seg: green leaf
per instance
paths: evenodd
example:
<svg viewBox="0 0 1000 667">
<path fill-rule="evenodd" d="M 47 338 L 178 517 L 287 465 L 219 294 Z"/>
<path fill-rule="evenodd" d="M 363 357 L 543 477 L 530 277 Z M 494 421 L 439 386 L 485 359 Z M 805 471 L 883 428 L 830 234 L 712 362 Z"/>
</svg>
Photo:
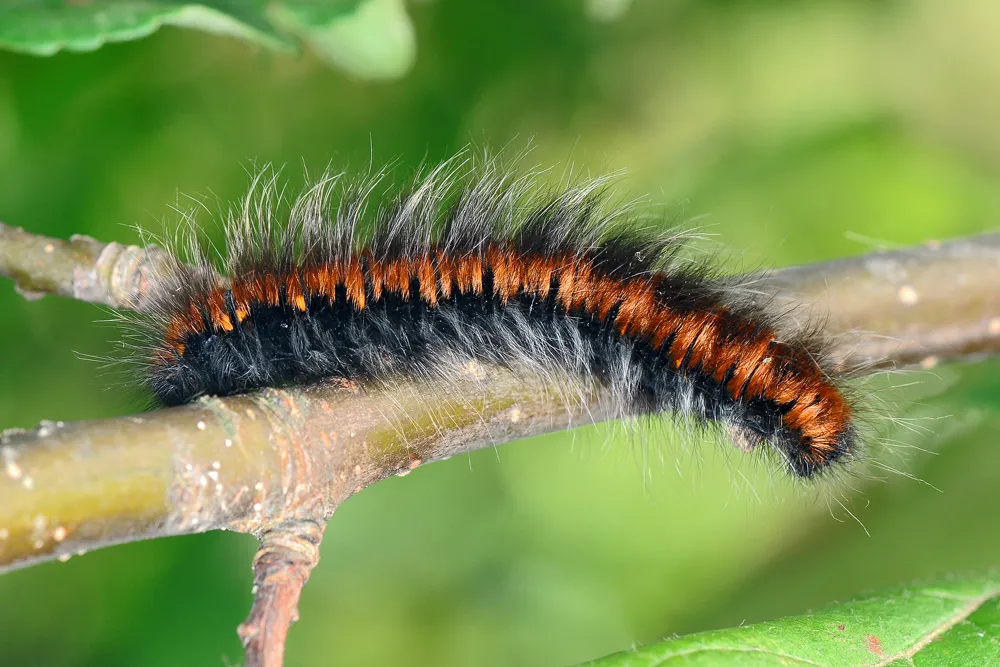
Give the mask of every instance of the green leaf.
<svg viewBox="0 0 1000 667">
<path fill-rule="evenodd" d="M 61 50 L 92 51 L 109 42 L 133 40 L 150 35 L 165 24 L 196 29 L 212 33 L 234 36 L 272 48 L 290 49 L 293 45 L 282 37 L 264 17 L 265 0 L 219 0 L 214 2 L 194 3 L 171 0 L 8 0 L 0 13 L 0 47 L 35 55 L 51 55 Z"/>
<path fill-rule="evenodd" d="M 321 59 L 331 65 L 364 79 L 396 79 L 407 73 L 414 63 L 416 51 L 414 30 L 406 12 L 403 0 L 365 0 L 356 7 L 333 4 L 290 2 L 274 5 L 268 14 L 278 25 L 306 42 Z"/>
<path fill-rule="evenodd" d="M 657 644 L 611 655 L 587 664 L 591 667 L 655 667 L 663 665 L 786 666 L 792 665 L 829 666 L 902 666 L 1000 665 L 1000 579 L 967 579 L 942 582 L 935 585 L 896 589 L 834 605 L 817 613 L 769 622 L 684 636 Z"/>
<path fill-rule="evenodd" d="M 165 24 L 236 37 L 271 48 L 293 51 L 297 39 L 309 46 L 322 60 L 359 78 L 372 79 L 395 79 L 408 72 L 414 62 L 416 49 L 414 30 L 402 0 L 288 0 L 281 2 L 262 0 L 209 0 L 199 3 L 176 0 L 8 0 L 0 12 L 0 47 L 35 55 L 51 55 L 61 50 L 92 51 L 109 42 L 133 40 L 150 35 Z"/>
</svg>

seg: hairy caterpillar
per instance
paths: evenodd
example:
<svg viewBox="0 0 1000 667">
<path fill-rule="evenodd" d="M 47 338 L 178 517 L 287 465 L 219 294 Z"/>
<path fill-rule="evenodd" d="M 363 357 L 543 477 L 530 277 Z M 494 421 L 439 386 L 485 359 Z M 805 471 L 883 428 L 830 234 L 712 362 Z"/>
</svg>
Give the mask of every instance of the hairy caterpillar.
<svg viewBox="0 0 1000 667">
<path fill-rule="evenodd" d="M 606 180 L 597 179 L 546 193 L 531 176 L 517 178 L 494 164 L 469 170 L 452 161 L 414 180 L 410 187 L 388 198 L 375 197 L 377 177 L 346 185 L 340 177 L 326 176 L 295 200 L 284 217 L 273 206 L 276 177 L 258 176 L 256 190 L 228 217 L 222 279 L 204 244 L 192 243 L 186 260 L 175 253 L 152 298 L 151 315 L 139 322 L 138 355 L 146 386 L 163 405 L 183 404 L 203 395 L 230 395 L 267 387 L 343 378 L 359 382 L 440 376 L 442 357 L 499 364 L 526 375 L 571 374 L 609 389 L 622 415 L 670 413 L 707 425 L 720 425 L 742 450 L 767 445 L 779 452 L 796 477 L 813 477 L 857 452 L 855 410 L 838 385 L 843 377 L 824 361 L 824 340 L 814 327 L 797 326 L 703 266 L 678 259 L 684 235 L 647 229 L 625 210 L 609 211 Z"/>
</svg>

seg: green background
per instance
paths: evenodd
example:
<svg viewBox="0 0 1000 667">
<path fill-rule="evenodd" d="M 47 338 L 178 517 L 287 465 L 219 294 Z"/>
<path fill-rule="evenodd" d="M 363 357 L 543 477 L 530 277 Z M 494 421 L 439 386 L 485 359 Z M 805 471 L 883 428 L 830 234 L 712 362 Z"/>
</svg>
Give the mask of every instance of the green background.
<svg viewBox="0 0 1000 667">
<path fill-rule="evenodd" d="M 231 39 L 167 28 L 144 40 L 49 58 L 0 53 L 0 219 L 38 233 L 135 242 L 134 226 L 173 225 L 179 193 L 233 199 L 244 189 L 250 160 L 286 162 L 294 179 L 303 160 L 315 172 L 330 163 L 357 171 L 398 157 L 403 167 L 446 157 L 467 144 L 534 148 L 530 162 L 629 172 L 621 187 L 663 210 L 664 218 L 704 225 L 733 269 L 805 263 L 993 229 L 1000 218 L 1000 5 L 993 0 L 845 1 L 639 0 L 615 22 L 595 21 L 582 0 L 437 0 L 410 4 L 418 43 L 413 71 L 397 82 L 362 83 L 306 57 L 275 53 Z M 737 452 L 678 441 L 661 428 L 630 434 L 604 426 L 514 443 L 422 468 L 364 491 L 341 507 L 327 531 L 322 561 L 303 597 L 288 649 L 287 665 L 566 665 L 671 635 L 801 613 L 870 588 L 1000 563 L 997 426 L 998 362 L 896 375 L 889 411 L 933 432 L 921 435 L 885 426 L 900 447 L 875 453 L 929 483 L 894 475 L 835 488 L 797 487 L 773 471 L 740 462 Z M 117 547 L 0 577 L 0 662 L 5 665 L 228 665 L 243 659 L 234 628 L 249 609 L 253 539 L 233 534 L 211 534 Z M 126 413 L 135 403 L 83 355 L 113 355 L 115 332 L 98 307 L 53 298 L 29 303 L 0 283 L 0 427 L 31 426 L 40 419 L 72 420 Z M 832 498 L 843 493 L 870 536 Z"/>
</svg>

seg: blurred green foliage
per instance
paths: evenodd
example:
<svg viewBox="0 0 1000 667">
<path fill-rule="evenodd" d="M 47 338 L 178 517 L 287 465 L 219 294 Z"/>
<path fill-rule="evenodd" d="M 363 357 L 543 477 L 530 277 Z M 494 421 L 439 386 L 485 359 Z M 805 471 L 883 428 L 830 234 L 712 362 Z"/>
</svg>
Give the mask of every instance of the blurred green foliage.
<svg viewBox="0 0 1000 667">
<path fill-rule="evenodd" d="M 277 54 L 229 39 L 168 28 L 147 39 L 43 59 L 0 53 L 0 219 L 38 233 L 136 242 L 133 225 L 170 227 L 179 193 L 232 199 L 242 192 L 250 159 L 324 168 L 328 162 L 357 171 L 398 157 L 403 167 L 444 158 L 466 144 L 535 146 L 531 161 L 595 170 L 628 169 L 623 186 L 663 211 L 665 220 L 694 220 L 717 238 L 732 269 L 810 262 L 995 228 L 1000 215 L 1000 48 L 1000 5 L 993 0 L 860 1 L 669 0 L 605 3 L 576 0 L 432 1 L 410 4 L 418 53 L 411 73 L 396 83 L 358 82 L 328 68 L 318 57 Z M 621 427 L 597 427 L 509 444 L 429 466 L 370 488 L 347 502 L 333 519 L 289 645 L 287 665 L 568 665 L 669 635 L 797 614 L 865 590 L 940 573 L 997 565 L 1000 537 L 989 518 L 997 515 L 999 362 L 989 362 L 879 379 L 883 385 L 916 384 L 893 392 L 889 412 L 931 432 L 884 426 L 897 445 L 884 456 L 929 483 L 888 475 L 882 480 L 853 479 L 835 489 L 798 486 L 725 450 L 676 441 L 665 428 L 632 433 Z M 239 663 L 242 654 L 234 630 L 250 605 L 250 537 L 210 534 L 116 547 L 0 577 L 0 654 L 4 665 L 206 665 Z M 0 426 L 30 426 L 42 418 L 69 420 L 120 414 L 137 408 L 129 395 L 76 353 L 113 356 L 115 333 L 98 307 L 52 298 L 27 303 L 8 285 L 0 291 Z M 842 492 L 870 536 L 834 500 Z"/>
</svg>

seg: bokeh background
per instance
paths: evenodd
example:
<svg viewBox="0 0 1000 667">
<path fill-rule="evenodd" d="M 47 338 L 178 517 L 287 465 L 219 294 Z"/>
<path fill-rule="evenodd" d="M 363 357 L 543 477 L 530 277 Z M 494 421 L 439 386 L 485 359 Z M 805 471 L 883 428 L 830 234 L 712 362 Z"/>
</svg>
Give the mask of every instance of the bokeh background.
<svg viewBox="0 0 1000 667">
<path fill-rule="evenodd" d="M 355 170 L 398 157 L 402 168 L 446 157 L 466 144 L 535 146 L 531 161 L 600 171 L 627 169 L 623 187 L 664 210 L 664 217 L 706 224 L 734 268 L 805 263 L 994 229 L 1000 217 L 1000 5 L 994 0 L 638 0 L 623 13 L 582 0 L 434 1 L 408 4 L 418 47 L 413 69 L 397 81 L 357 81 L 315 59 L 271 52 L 231 39 L 167 28 L 144 40 L 49 58 L 0 53 L 0 219 L 43 234 L 135 242 L 133 225 L 170 226 L 178 193 L 239 197 L 249 160 L 285 162 L 293 179 L 302 161 L 317 171 L 329 162 Z M 605 429 L 591 428 L 513 443 L 424 467 L 366 490 L 347 502 L 333 519 L 289 643 L 287 665 L 565 665 L 671 635 L 800 613 L 869 589 L 943 573 L 984 569 L 1000 563 L 998 410 L 1000 363 L 937 367 L 885 382 L 916 384 L 894 392 L 896 413 L 931 429 L 924 435 L 889 430 L 912 447 L 904 466 L 927 485 L 901 476 L 855 483 L 848 505 L 867 531 L 823 494 L 737 462 L 730 452 L 650 441 L 645 450 Z M 0 576 L 0 662 L 5 665 L 234 665 L 243 659 L 234 629 L 249 608 L 253 541 L 244 535 L 209 534 L 117 547 Z M 73 420 L 124 414 L 130 402 L 78 354 L 110 355 L 115 334 L 98 308 L 53 297 L 27 302 L 0 282 L 0 427 L 29 427 L 41 419 Z"/>
</svg>

